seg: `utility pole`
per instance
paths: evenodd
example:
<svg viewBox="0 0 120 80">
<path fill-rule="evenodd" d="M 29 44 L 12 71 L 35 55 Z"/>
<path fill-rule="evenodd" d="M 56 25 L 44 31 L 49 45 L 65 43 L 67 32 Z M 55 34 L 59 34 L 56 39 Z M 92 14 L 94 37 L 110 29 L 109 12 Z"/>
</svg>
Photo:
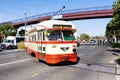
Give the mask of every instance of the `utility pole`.
<svg viewBox="0 0 120 80">
<path fill-rule="evenodd" d="M 27 30 L 26 31 L 27 23 L 27 12 L 26 11 L 24 12 L 25 18 L 25 34 Z"/>
</svg>

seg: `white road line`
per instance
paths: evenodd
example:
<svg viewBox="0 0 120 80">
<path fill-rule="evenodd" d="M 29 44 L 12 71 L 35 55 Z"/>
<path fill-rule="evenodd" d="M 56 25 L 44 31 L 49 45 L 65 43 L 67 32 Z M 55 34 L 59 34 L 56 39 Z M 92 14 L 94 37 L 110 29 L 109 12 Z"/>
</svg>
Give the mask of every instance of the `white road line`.
<svg viewBox="0 0 120 80">
<path fill-rule="evenodd" d="M 82 47 L 78 47 L 78 49 L 93 49 L 97 47 L 98 46 L 93 46 L 89 47 L 81 46 Z"/>
<path fill-rule="evenodd" d="M 33 58 L 30 58 L 22 60 L 12 62 L 1 64 L 0 63 L 0 67 L 3 66 L 4 66 L 16 63 L 27 61 L 31 60 Z"/>
<path fill-rule="evenodd" d="M 120 80 L 120 76 L 116 75 L 116 80 Z"/>
<path fill-rule="evenodd" d="M 97 47 L 98 46 L 93 46 L 89 49 L 93 49 Z"/>
<path fill-rule="evenodd" d="M 117 75 L 116 76 L 116 80 L 120 80 L 120 75 Z M 117 69 L 117 73 L 119 73 L 120 74 L 120 69 Z M 120 67 L 119 65 L 116 65 L 116 67 Z"/>
<path fill-rule="evenodd" d="M 116 63 L 117 70 L 117 72 L 115 73 L 120 74 L 120 68 L 119 70 L 120 66 L 117 64 Z M 115 63 L 114 60 L 117 58 L 115 57 L 111 59 L 110 63 Z M 116 80 L 120 80 L 120 75 L 116 75 Z"/>
</svg>

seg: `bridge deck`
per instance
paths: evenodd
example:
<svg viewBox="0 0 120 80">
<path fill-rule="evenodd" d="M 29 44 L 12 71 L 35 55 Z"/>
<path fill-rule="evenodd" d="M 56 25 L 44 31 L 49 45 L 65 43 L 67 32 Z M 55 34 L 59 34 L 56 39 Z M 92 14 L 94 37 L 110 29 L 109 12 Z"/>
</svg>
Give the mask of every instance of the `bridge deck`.
<svg viewBox="0 0 120 80">
<path fill-rule="evenodd" d="M 86 19 L 101 18 L 111 18 L 113 15 L 113 11 L 112 6 L 104 6 L 100 7 L 96 7 L 86 8 L 75 9 L 62 11 L 58 13 L 58 15 L 62 15 L 62 18 L 59 19 L 64 20 L 77 20 Z M 28 25 L 38 23 L 42 21 L 51 19 L 51 17 L 57 12 L 49 12 L 51 13 L 46 13 L 38 15 L 32 16 L 25 18 L 15 20 L 11 21 L 8 22 L 10 23 L 17 28 L 21 26 L 24 26 L 26 20 Z"/>
</svg>

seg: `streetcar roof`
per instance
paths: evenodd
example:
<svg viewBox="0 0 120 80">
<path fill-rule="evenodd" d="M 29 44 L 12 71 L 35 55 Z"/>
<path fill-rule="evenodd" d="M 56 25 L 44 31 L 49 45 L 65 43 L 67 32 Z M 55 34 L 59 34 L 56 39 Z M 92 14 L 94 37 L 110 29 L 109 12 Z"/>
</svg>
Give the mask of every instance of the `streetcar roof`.
<svg viewBox="0 0 120 80">
<path fill-rule="evenodd" d="M 52 28 L 53 28 L 53 25 L 71 25 L 72 27 L 72 29 L 76 29 L 74 25 L 71 23 L 67 21 L 57 20 L 46 20 L 48 21 L 44 21 L 38 24 L 37 30 L 42 29 L 39 27 L 43 27 L 47 29 Z"/>
<path fill-rule="evenodd" d="M 53 27 L 53 25 L 71 25 L 72 26 L 71 29 L 77 29 L 75 27 L 71 22 L 59 20 L 46 20 L 48 21 L 44 21 L 42 22 L 37 24 L 33 27 L 28 28 L 27 31 L 28 33 L 36 30 L 47 29 L 52 29 Z"/>
</svg>

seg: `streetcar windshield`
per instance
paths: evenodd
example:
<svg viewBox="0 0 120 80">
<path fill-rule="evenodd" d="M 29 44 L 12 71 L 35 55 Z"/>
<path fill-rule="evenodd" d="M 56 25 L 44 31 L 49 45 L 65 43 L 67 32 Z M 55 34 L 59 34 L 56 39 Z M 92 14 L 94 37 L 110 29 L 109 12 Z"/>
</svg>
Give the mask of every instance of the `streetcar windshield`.
<svg viewBox="0 0 120 80">
<path fill-rule="evenodd" d="M 75 36 L 74 36 L 72 31 L 68 30 L 64 30 L 62 31 L 64 40 L 75 40 Z"/>
<path fill-rule="evenodd" d="M 60 30 L 55 30 L 57 31 L 53 31 L 49 33 L 48 39 L 51 40 L 62 40 L 62 35 Z"/>
<path fill-rule="evenodd" d="M 49 32 L 48 39 L 49 40 L 75 40 L 75 37 L 72 31 L 70 30 L 57 30 Z"/>
</svg>

